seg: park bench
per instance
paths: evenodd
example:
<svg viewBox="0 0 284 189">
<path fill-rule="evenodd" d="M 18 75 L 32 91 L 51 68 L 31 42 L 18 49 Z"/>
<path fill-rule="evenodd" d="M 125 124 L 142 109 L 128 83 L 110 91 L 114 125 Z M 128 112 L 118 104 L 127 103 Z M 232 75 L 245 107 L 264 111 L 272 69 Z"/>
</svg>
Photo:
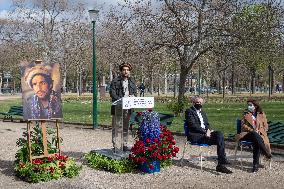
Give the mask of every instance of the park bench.
<svg viewBox="0 0 284 189">
<path fill-rule="evenodd" d="M 4 115 L 3 121 L 4 121 L 8 120 L 13 122 L 13 116 L 23 116 L 23 106 L 11 106 L 8 112 L 0 112 L 0 115 Z M 19 120 L 22 121 L 22 119 Z"/>
<path fill-rule="evenodd" d="M 269 128 L 268 132 L 267 132 L 270 143 L 273 146 L 284 146 L 284 123 L 278 122 L 274 122 L 268 121 Z M 235 141 L 235 134 L 229 134 L 228 139 L 231 141 Z"/>
</svg>

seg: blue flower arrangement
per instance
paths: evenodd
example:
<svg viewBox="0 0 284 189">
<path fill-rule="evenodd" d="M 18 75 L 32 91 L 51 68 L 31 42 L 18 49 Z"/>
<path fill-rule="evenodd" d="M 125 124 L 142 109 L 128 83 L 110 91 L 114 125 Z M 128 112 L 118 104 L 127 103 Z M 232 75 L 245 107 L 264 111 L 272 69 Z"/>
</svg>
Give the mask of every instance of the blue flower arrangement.
<svg viewBox="0 0 284 189">
<path fill-rule="evenodd" d="M 142 121 L 140 127 L 140 139 L 144 141 L 145 144 L 150 141 L 151 144 L 155 142 L 155 140 L 160 139 L 160 121 L 159 114 L 156 112 L 151 111 L 153 110 L 149 110 L 147 111 L 143 111 L 142 114 Z"/>
</svg>

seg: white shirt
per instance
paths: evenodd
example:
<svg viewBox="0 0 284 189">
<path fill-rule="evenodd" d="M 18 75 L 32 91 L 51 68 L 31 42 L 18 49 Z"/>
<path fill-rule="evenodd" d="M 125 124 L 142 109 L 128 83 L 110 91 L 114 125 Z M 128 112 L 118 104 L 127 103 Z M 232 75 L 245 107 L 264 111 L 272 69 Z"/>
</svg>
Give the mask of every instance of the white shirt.
<svg viewBox="0 0 284 189">
<path fill-rule="evenodd" d="M 128 79 L 124 80 L 123 81 L 123 87 L 124 93 L 124 97 L 128 97 L 129 95 L 128 83 Z"/>
<path fill-rule="evenodd" d="M 198 116 L 201 124 L 201 126 L 204 130 L 206 128 L 204 122 L 201 112 L 201 110 L 196 110 Z"/>
</svg>

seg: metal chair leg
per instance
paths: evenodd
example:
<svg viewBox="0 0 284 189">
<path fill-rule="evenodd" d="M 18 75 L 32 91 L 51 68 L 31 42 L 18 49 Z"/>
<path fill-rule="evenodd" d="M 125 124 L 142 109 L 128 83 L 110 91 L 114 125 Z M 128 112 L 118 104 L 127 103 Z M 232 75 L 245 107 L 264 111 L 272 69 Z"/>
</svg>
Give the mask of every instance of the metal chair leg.
<svg viewBox="0 0 284 189">
<path fill-rule="evenodd" d="M 243 146 L 241 145 L 240 144 L 241 152 L 241 158 L 240 156 L 241 164 L 241 169 L 243 169 L 242 155 L 243 150 Z"/>
<path fill-rule="evenodd" d="M 237 158 L 237 152 L 239 144 L 237 141 L 235 148 L 234 157 L 235 155 L 235 162 Z"/>
<path fill-rule="evenodd" d="M 202 147 L 200 146 L 199 148 L 200 152 L 199 157 L 200 157 L 200 161 L 201 171 L 203 167 L 203 163 L 202 158 L 203 158 L 202 153 Z"/>
<path fill-rule="evenodd" d="M 184 147 L 181 160 L 180 165 L 182 166 L 183 165 L 184 155 L 186 150 L 187 144 L 187 140 L 184 145 Z"/>
</svg>

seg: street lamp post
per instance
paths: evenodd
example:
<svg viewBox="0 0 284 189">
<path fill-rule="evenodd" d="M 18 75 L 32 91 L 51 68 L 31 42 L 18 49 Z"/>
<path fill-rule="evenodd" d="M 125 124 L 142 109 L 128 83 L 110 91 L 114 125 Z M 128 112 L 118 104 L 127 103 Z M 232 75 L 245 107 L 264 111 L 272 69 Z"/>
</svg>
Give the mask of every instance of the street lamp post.
<svg viewBox="0 0 284 189">
<path fill-rule="evenodd" d="M 96 20 L 98 16 L 99 10 L 95 9 L 87 11 L 89 12 L 89 15 L 92 22 L 93 41 L 93 129 L 94 129 L 98 126 L 97 121 L 97 90 L 96 73 L 96 42 L 95 38 L 96 34 L 95 30 Z"/>
</svg>

